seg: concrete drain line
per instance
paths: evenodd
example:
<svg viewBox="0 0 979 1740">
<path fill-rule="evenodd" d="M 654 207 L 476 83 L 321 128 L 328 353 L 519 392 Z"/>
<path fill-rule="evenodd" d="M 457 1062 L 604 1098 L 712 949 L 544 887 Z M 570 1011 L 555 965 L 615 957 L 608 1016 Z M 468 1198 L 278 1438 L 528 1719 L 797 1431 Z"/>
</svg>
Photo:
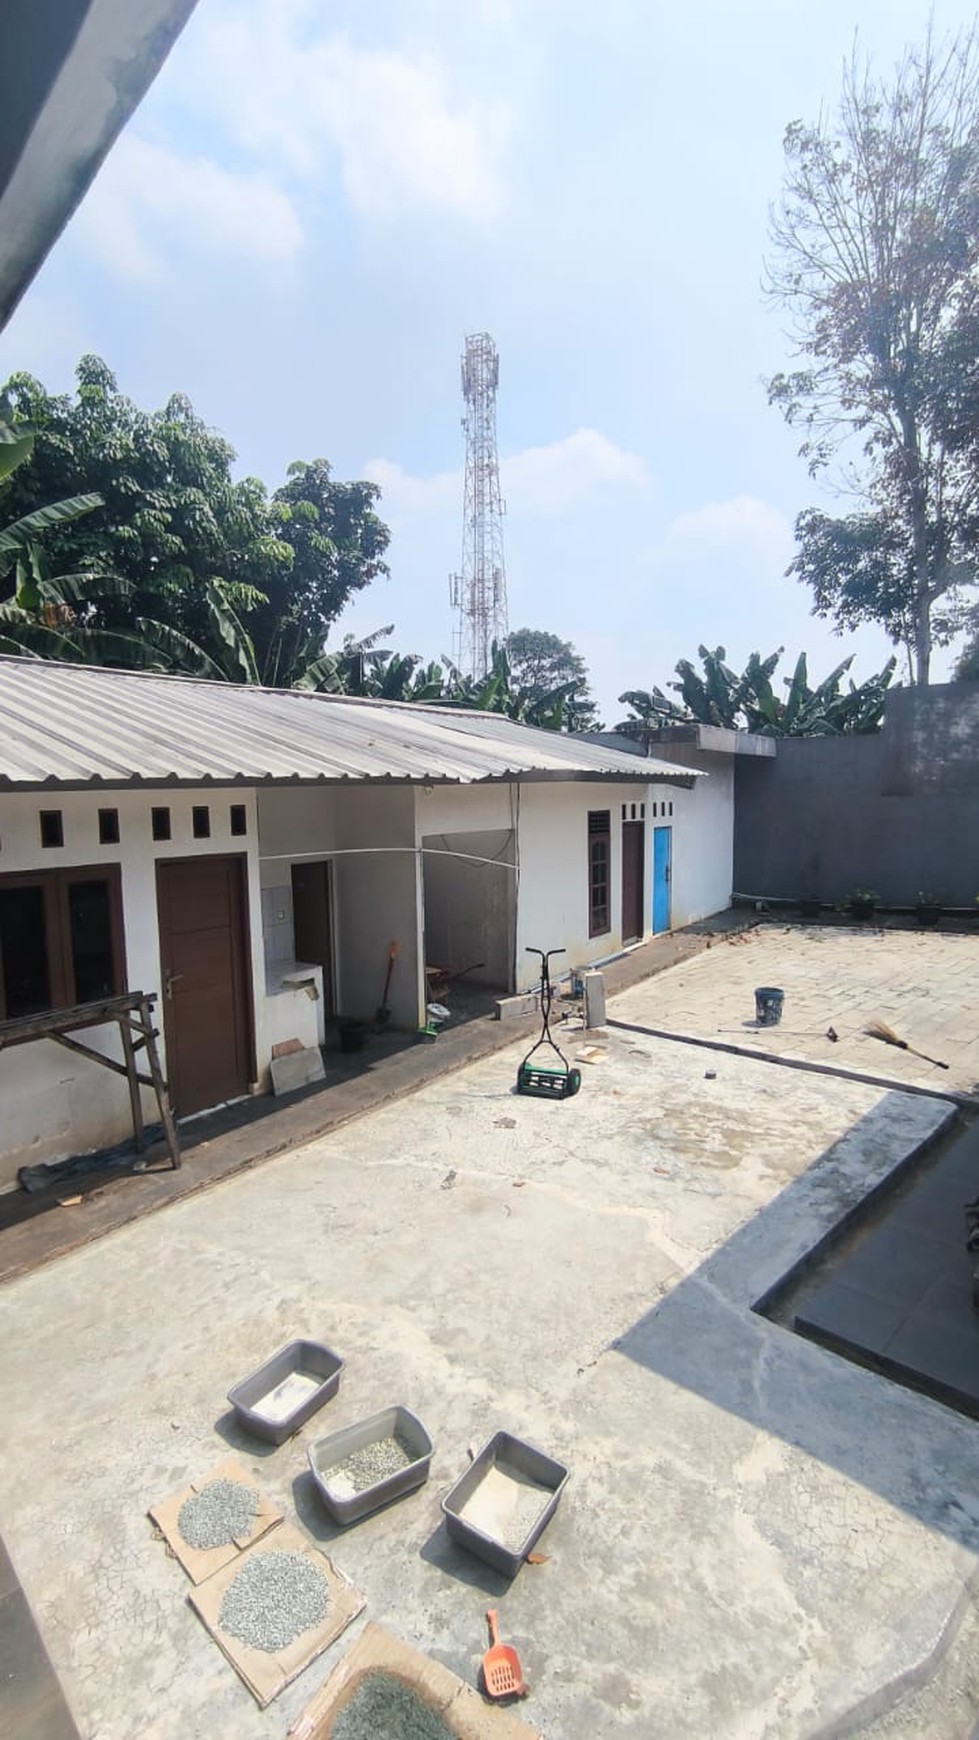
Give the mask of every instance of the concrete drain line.
<svg viewBox="0 0 979 1740">
<path fill-rule="evenodd" d="M 732 1043 L 669 1031 L 607 1017 L 606 1024 L 608 1028 L 724 1054 L 821 1076 L 844 1080 L 919 1097 L 942 1099 L 964 1110 L 979 1111 L 979 1095 L 938 1087 L 926 1087 L 848 1068 L 757 1050 Z"/>
</svg>

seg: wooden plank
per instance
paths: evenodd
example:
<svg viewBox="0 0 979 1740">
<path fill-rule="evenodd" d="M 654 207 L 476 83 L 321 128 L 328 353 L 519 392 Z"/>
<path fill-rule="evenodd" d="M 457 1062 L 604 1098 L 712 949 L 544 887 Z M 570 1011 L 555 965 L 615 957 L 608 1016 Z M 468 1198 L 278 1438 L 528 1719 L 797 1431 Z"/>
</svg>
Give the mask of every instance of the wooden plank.
<svg viewBox="0 0 979 1740">
<path fill-rule="evenodd" d="M 162 1075 L 156 1044 L 156 1036 L 152 1029 L 152 1018 L 151 1013 L 153 998 L 145 996 L 140 1001 L 140 1012 L 144 1028 L 147 1032 L 146 1051 L 171 1160 L 173 1170 L 179 1169 L 181 1162 L 179 1143 L 170 1104 L 167 1084 Z"/>
<path fill-rule="evenodd" d="M 24 1043 L 37 1038 L 50 1037 L 54 1031 L 69 1032 L 117 1020 L 121 1013 L 135 1010 L 140 1004 L 142 993 L 128 993 L 112 998 L 99 1000 L 86 1004 L 70 1006 L 29 1016 L 19 1017 L 0 1023 L 0 1046 Z"/>
<path fill-rule="evenodd" d="M 132 1033 L 125 1016 L 120 1014 L 119 1025 L 120 1037 L 124 1053 L 136 1151 L 141 1154 L 146 1147 L 144 1125 L 139 1087 L 139 1076 L 137 1072 Z"/>
<path fill-rule="evenodd" d="M 51 1032 L 44 1036 L 72 1051 L 121 1075 L 128 1076 L 128 1071 L 125 1065 L 118 1062 L 66 1035 L 56 1032 Z M 136 1078 L 142 1085 L 153 1088 L 155 1084 L 152 1077 L 136 1073 Z"/>
</svg>

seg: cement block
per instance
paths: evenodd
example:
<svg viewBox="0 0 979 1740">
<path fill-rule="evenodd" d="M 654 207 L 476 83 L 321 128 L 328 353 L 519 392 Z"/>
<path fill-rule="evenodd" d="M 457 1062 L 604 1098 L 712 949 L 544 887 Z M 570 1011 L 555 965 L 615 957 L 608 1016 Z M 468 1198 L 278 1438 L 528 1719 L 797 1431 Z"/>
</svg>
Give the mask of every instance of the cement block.
<svg viewBox="0 0 979 1740">
<path fill-rule="evenodd" d="M 505 1022 L 513 1022 L 531 1018 L 539 1012 L 539 997 L 536 991 L 496 1000 L 496 1019 Z"/>
<path fill-rule="evenodd" d="M 272 1090 L 276 1098 L 326 1078 L 322 1055 L 318 1048 L 310 1047 L 272 1059 L 270 1067 Z"/>
<path fill-rule="evenodd" d="M 604 975 L 599 971 L 594 970 L 583 973 L 584 1027 L 589 1030 L 605 1027 L 606 1019 L 605 988 Z"/>
</svg>

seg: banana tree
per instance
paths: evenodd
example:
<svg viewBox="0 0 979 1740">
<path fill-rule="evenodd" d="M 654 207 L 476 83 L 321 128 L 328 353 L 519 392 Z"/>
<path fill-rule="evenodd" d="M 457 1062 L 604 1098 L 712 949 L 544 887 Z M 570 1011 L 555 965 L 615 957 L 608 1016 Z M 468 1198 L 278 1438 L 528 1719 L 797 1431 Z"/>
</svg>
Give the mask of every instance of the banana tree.
<svg viewBox="0 0 979 1740">
<path fill-rule="evenodd" d="M 701 645 L 702 677 L 690 661 L 680 660 L 675 668 L 679 680 L 668 686 L 682 697 L 679 704 L 659 689 L 626 691 L 618 699 L 632 711 L 616 728 L 625 735 L 640 738 L 647 732 L 664 725 L 698 723 L 750 731 L 762 735 L 787 736 L 834 735 L 878 730 L 897 661 L 892 657 L 881 671 L 857 686 L 850 680 L 846 692 L 840 687 L 853 662 L 852 655 L 840 663 L 814 690 L 809 686 L 806 654 L 800 653 L 791 678 L 783 680 L 788 694 L 783 698 L 776 694 L 772 682 L 783 648 L 763 659 L 753 652 L 740 678 L 727 664 L 723 646 L 711 651 Z"/>
</svg>

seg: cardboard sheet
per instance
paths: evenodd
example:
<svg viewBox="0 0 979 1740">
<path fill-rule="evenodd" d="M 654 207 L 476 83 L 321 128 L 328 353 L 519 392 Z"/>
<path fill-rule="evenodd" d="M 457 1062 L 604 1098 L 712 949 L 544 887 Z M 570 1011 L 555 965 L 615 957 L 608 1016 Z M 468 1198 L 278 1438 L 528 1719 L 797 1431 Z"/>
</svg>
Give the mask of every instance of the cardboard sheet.
<svg viewBox="0 0 979 1740">
<path fill-rule="evenodd" d="M 456 1740 L 541 1740 L 540 1731 L 514 1713 L 514 1708 L 488 1704 L 480 1694 L 447 1668 L 401 1641 L 373 1621 L 334 1669 L 289 1730 L 290 1740 L 330 1740 L 335 1720 L 371 1672 L 383 1672 L 401 1680 L 433 1708 Z"/>
<path fill-rule="evenodd" d="M 317 1656 L 329 1647 L 365 1606 L 364 1599 L 335 1568 L 332 1562 L 290 1524 L 285 1522 L 267 1539 L 261 1540 L 188 1594 L 188 1599 L 221 1649 L 263 1709 Z M 324 1619 L 317 1627 L 302 1633 L 284 1649 L 273 1653 L 251 1648 L 220 1629 L 219 1616 L 223 1597 L 230 1584 L 252 1557 L 269 1552 L 301 1553 L 325 1576 L 330 1594 Z"/>
<path fill-rule="evenodd" d="M 230 1456 L 177 1494 L 151 1507 L 148 1514 L 160 1530 L 174 1554 L 194 1584 L 200 1584 L 225 1566 L 238 1559 L 247 1548 L 282 1521 L 284 1512 L 263 1494 L 256 1481 L 235 1457 Z M 177 1520 L 181 1507 L 187 1499 L 217 1479 L 236 1481 L 255 1493 L 258 1503 L 252 1526 L 246 1534 L 224 1545 L 210 1549 L 195 1549 L 180 1536 Z"/>
</svg>

